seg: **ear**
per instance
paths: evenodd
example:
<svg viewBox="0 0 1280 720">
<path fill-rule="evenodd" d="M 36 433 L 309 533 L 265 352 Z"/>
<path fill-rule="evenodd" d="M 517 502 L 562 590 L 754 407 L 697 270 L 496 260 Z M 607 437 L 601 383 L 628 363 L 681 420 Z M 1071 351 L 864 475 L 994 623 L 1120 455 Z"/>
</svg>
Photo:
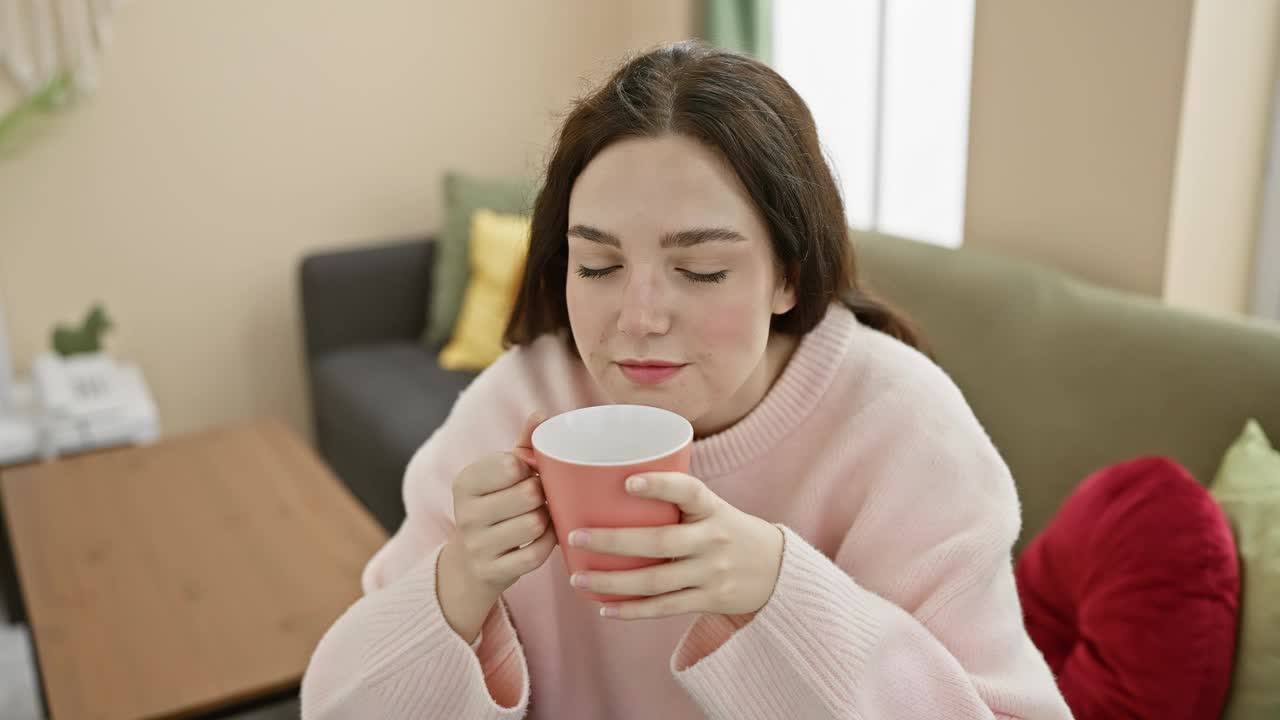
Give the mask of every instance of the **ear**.
<svg viewBox="0 0 1280 720">
<path fill-rule="evenodd" d="M 796 273 L 789 269 L 780 274 L 773 296 L 772 309 L 773 314 L 778 315 L 784 314 L 794 308 L 797 303 L 796 283 L 792 279 Z"/>
</svg>

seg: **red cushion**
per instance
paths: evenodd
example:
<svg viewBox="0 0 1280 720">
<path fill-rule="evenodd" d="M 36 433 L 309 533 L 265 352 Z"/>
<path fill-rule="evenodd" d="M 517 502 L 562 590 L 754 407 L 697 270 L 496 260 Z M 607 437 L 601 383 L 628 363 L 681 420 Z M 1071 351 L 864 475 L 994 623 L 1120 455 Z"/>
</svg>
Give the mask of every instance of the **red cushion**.
<svg viewBox="0 0 1280 720">
<path fill-rule="evenodd" d="M 1018 588 L 1029 634 L 1047 660 L 1077 720 L 1108 718 L 1219 718 L 1231 678 L 1237 627 L 1240 584 L 1237 556 L 1230 526 L 1215 501 L 1179 464 L 1164 458 L 1143 458 L 1098 471 L 1084 481 L 1058 511 L 1050 525 L 1025 549 L 1016 566 Z"/>
</svg>

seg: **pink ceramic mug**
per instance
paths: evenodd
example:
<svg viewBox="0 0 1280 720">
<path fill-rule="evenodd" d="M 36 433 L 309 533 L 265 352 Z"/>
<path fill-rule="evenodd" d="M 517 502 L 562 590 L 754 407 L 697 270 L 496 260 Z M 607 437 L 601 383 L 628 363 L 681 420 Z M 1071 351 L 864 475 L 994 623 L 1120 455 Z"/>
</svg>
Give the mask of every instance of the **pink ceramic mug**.
<svg viewBox="0 0 1280 720">
<path fill-rule="evenodd" d="M 570 573 L 589 570 L 628 570 L 659 564 L 666 560 L 595 553 L 569 546 L 567 537 L 574 529 L 671 525 L 680 522 L 679 509 L 671 503 L 632 496 L 625 491 L 625 479 L 645 471 L 688 472 L 693 432 L 690 423 L 680 415 L 658 408 L 635 405 L 606 405 L 580 409 L 558 415 L 540 424 L 532 434 L 533 457 L 520 453 L 539 473 L 558 539 Z M 602 602 L 633 599 L 582 591 L 587 598 Z"/>
</svg>

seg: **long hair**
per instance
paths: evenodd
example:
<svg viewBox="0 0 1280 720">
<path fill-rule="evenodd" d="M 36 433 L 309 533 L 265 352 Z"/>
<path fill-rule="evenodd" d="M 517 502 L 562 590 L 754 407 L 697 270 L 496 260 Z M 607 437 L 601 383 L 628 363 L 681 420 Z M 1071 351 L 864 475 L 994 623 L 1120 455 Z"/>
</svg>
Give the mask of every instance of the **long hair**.
<svg viewBox="0 0 1280 720">
<path fill-rule="evenodd" d="M 523 345 L 548 332 L 571 331 L 565 295 L 568 264 L 568 216 L 570 195 L 577 178 L 598 152 L 619 139 L 681 134 L 717 150 L 734 169 L 767 224 L 775 256 L 796 291 L 797 303 L 789 312 L 772 317 L 773 331 L 799 336 L 814 328 L 837 297 L 865 324 L 919 348 L 923 342 L 910 321 L 861 287 L 839 190 L 823 156 L 812 115 L 795 90 L 770 67 L 746 56 L 715 49 L 695 40 L 663 45 L 626 61 L 600 88 L 576 102 L 563 123 L 533 210 L 529 252 L 519 293 L 504 338 L 508 344 Z"/>
</svg>

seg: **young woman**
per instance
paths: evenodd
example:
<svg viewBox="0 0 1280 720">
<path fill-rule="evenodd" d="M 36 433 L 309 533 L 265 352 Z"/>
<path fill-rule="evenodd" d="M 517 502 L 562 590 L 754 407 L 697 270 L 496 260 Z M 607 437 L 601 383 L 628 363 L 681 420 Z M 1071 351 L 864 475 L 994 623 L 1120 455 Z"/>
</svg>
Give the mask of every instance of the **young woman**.
<svg viewBox="0 0 1280 720">
<path fill-rule="evenodd" d="M 782 78 L 758 61 L 684 42 L 636 57 L 575 106 L 563 126 L 534 210 L 530 251 L 519 299 L 506 333 L 512 348 L 462 394 L 448 419 L 413 456 L 403 482 L 408 519 L 363 573 L 364 596 L 333 625 L 316 650 L 301 688 L 303 718 L 762 718 L 1067 718 L 1071 716 L 1023 626 L 1009 556 L 1021 522 L 1010 472 L 952 382 L 922 353 L 907 322 L 859 289 L 842 203 L 805 104 Z M 541 417 L 606 402 L 664 407 L 689 419 L 695 430 L 691 472 L 630 478 L 630 492 L 679 504 L 682 522 L 662 528 L 579 530 L 569 541 L 605 553 L 675 559 L 644 570 L 567 575 L 535 473 L 516 456 Z M 596 607 L 574 587 L 643 599 Z"/>
</svg>

